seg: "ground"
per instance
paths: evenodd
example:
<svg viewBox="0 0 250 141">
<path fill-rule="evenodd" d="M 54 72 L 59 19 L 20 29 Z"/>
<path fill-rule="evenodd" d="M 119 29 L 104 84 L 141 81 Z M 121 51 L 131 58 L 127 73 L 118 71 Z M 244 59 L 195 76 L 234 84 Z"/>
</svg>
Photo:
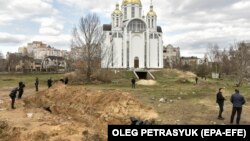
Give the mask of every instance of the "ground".
<svg viewBox="0 0 250 141">
<path fill-rule="evenodd" d="M 231 112 L 230 96 L 235 88 L 233 81 L 227 79 L 221 80 L 210 80 L 212 79 L 203 80 L 199 79 L 197 86 L 195 83 L 195 75 L 188 72 L 182 72 L 175 70 L 161 70 L 153 73 L 156 78 L 156 82 L 139 82 L 135 89 L 131 89 L 130 80 L 133 74 L 129 72 L 118 72 L 126 74 L 120 78 L 115 80 L 111 83 L 106 84 L 70 85 L 66 86 L 57 82 L 49 91 L 46 85 L 46 81 L 50 76 L 53 80 L 63 78 L 63 74 L 42 74 L 24 75 L 20 74 L 10 75 L 0 75 L 0 140 L 27 141 L 39 140 L 58 141 L 97 140 L 105 140 L 106 136 L 106 125 L 111 124 L 130 124 L 129 117 L 132 116 L 138 117 L 144 120 L 154 120 L 156 124 L 229 124 L 229 120 Z M 21 80 L 25 82 L 26 86 L 23 100 L 17 100 L 15 110 L 10 109 L 10 100 L 8 96 L 11 89 L 17 86 L 17 82 Z M 223 94 L 226 98 L 224 116 L 226 120 L 217 120 L 218 107 L 215 101 L 216 91 L 221 87 L 226 87 Z M 250 107 L 248 103 L 243 108 L 241 124 L 250 124 Z M 245 97 L 248 102 L 250 98 L 250 88 L 247 83 L 239 89 Z M 41 83 L 39 93 L 35 92 L 34 83 L 35 77 L 39 77 Z M 43 109 L 50 106 L 52 113 Z"/>
</svg>

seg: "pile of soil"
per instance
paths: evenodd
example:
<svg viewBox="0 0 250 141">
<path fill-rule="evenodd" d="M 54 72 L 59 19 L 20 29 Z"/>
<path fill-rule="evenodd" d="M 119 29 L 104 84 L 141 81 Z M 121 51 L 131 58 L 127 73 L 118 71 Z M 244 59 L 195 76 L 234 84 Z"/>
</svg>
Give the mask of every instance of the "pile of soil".
<svg viewBox="0 0 250 141">
<path fill-rule="evenodd" d="M 158 114 L 150 107 L 146 106 L 142 104 L 136 99 L 128 93 L 117 90 L 95 90 L 77 86 L 66 86 L 62 84 L 56 84 L 51 88 L 47 90 L 38 93 L 37 95 L 28 97 L 24 101 L 26 108 L 49 108 L 53 115 L 61 116 L 74 121 L 82 123 L 86 126 L 86 129 L 93 134 L 97 134 L 102 137 L 107 138 L 107 124 L 130 124 L 130 117 L 136 117 L 143 120 L 152 120 L 157 118 Z"/>
<path fill-rule="evenodd" d="M 156 81 L 152 80 L 140 80 L 136 82 L 136 84 L 141 85 L 149 86 L 156 85 Z"/>
</svg>

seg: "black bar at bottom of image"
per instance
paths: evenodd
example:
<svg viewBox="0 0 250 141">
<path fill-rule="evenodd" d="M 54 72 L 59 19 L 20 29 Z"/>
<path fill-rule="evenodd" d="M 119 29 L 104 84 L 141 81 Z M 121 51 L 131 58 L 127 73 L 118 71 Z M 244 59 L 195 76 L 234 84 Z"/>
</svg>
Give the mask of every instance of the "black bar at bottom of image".
<svg viewBox="0 0 250 141">
<path fill-rule="evenodd" d="M 128 125 L 108 125 L 108 141 L 116 141 L 125 139 L 130 141 L 146 139 L 153 140 L 161 141 L 170 139 L 173 140 L 185 139 L 199 141 L 226 140 L 226 139 L 238 141 L 250 141 L 250 125 L 140 125 L 136 126 Z"/>
</svg>

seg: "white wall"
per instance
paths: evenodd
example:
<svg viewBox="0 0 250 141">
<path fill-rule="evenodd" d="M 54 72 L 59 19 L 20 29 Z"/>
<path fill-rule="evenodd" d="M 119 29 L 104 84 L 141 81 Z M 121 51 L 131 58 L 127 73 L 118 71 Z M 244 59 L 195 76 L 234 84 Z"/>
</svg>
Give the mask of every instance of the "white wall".
<svg viewBox="0 0 250 141">
<path fill-rule="evenodd" d="M 149 46 L 150 50 L 149 49 L 150 53 L 150 66 L 148 67 L 153 68 L 158 68 L 158 51 L 157 46 L 158 48 L 158 43 L 157 39 L 150 39 L 150 48 Z"/>
<path fill-rule="evenodd" d="M 134 66 L 134 61 L 135 57 L 138 57 L 139 59 L 139 68 L 144 68 L 145 66 L 144 59 L 145 61 L 144 54 L 145 41 L 144 38 L 144 33 L 133 33 L 131 34 L 132 38 L 131 36 L 132 41 L 131 46 L 132 47 L 131 54 L 130 63 L 131 61 L 130 67 L 133 68 Z"/>
</svg>

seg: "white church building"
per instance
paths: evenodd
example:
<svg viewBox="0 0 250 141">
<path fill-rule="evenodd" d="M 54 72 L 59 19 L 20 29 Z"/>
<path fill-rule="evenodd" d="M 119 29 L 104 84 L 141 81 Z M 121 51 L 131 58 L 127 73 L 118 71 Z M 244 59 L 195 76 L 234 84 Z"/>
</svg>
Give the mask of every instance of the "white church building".
<svg viewBox="0 0 250 141">
<path fill-rule="evenodd" d="M 140 0 L 123 0 L 121 7 L 121 10 L 119 4 L 116 4 L 116 8 L 112 14 L 112 24 L 103 24 L 103 30 L 105 34 L 105 40 L 102 46 L 104 56 L 102 60 L 102 68 L 121 68 L 134 69 L 138 68 L 142 69 L 163 68 L 163 49 L 162 30 L 160 26 L 157 26 L 157 15 L 153 8 L 152 1 L 147 15 L 143 15 L 142 8 L 143 10 L 142 4 Z"/>
</svg>

